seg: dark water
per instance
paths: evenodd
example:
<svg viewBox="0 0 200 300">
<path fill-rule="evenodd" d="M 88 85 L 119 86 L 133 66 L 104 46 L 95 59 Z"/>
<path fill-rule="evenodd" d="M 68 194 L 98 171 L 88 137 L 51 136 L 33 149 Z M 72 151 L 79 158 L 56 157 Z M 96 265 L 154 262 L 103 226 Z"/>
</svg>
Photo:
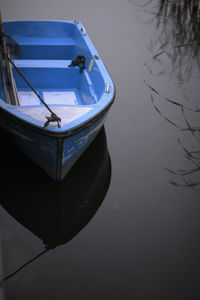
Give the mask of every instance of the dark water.
<svg viewBox="0 0 200 300">
<path fill-rule="evenodd" d="M 10 144 L 6 137 L 2 137 L 0 152 L 1 173 L 0 224 L 1 247 L 0 272 L 1 278 L 14 274 L 1 284 L 0 291 L 2 299 L 11 300 L 74 299 L 104 299 L 167 300 L 200 299 L 200 207 L 199 190 L 200 158 L 199 111 L 200 76 L 199 1 L 134 1 L 110 0 L 106 1 L 78 0 L 65 2 L 61 0 L 48 2 L 37 0 L 33 2 L 21 0 L 16 4 L 3 0 L 2 8 L 4 19 L 67 19 L 78 18 L 84 22 L 114 81 L 117 89 L 116 101 L 108 116 L 105 127 L 91 146 L 74 167 L 68 177 L 60 184 L 54 183 Z"/>
</svg>

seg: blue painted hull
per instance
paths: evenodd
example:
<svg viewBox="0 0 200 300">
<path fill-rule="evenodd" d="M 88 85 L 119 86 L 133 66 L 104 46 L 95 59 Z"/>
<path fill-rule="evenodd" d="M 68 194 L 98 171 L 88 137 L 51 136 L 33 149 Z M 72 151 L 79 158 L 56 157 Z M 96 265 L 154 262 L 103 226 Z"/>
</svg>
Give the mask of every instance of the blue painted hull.
<svg viewBox="0 0 200 300">
<path fill-rule="evenodd" d="M 54 180 L 59 181 L 63 179 L 68 173 L 72 167 L 78 159 L 83 153 L 91 143 L 98 133 L 102 127 L 105 121 L 106 113 L 101 118 L 91 123 L 90 126 L 84 128 L 78 132 L 68 136 L 69 135 L 60 137 L 49 136 L 42 132 L 38 132 L 33 129 L 29 128 L 23 124 L 16 122 L 9 118 L 6 118 L 0 115 L 0 124 L 10 135 L 13 143 L 28 157 L 32 160 L 39 166 Z"/>
</svg>

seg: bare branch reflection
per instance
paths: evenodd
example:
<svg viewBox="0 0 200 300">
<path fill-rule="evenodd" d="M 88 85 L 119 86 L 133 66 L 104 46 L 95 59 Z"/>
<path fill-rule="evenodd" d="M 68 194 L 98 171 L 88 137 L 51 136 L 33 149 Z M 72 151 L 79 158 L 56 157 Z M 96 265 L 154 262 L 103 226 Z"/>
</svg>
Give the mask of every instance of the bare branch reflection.
<svg viewBox="0 0 200 300">
<path fill-rule="evenodd" d="M 145 7 L 151 5 L 150 11 L 154 17 L 151 22 L 156 23 L 157 31 L 157 35 L 152 40 L 149 48 L 152 53 L 152 57 L 146 64 L 151 73 L 157 75 L 163 75 L 167 73 L 170 64 L 171 69 L 169 75 L 175 74 L 176 81 L 181 84 L 188 81 L 191 77 L 193 75 L 199 76 L 199 74 L 194 74 L 194 66 L 197 66 L 200 71 L 200 41 L 199 37 L 200 27 L 200 7 L 199 0 L 159 0 L 144 4 Z M 154 72 L 155 66 L 151 65 L 156 62 L 160 66 L 160 71 L 156 73 Z M 152 6 L 153 2 L 154 6 Z"/>
<path fill-rule="evenodd" d="M 150 41 L 148 48 L 151 54 L 150 58 L 144 65 L 151 76 L 161 79 L 162 77 L 166 81 L 166 75 L 181 93 L 183 97 L 178 100 L 174 97 L 163 96 L 163 92 L 161 92 L 148 80 L 143 80 L 151 94 L 151 102 L 156 112 L 175 129 L 179 136 L 177 140 L 179 146 L 185 159 L 186 168 L 176 169 L 165 167 L 163 169 L 175 178 L 170 179 L 170 183 L 175 186 L 188 187 L 194 189 L 200 185 L 199 175 L 200 171 L 200 128 L 199 124 L 200 118 L 200 105 L 197 101 L 197 105 L 193 99 L 184 92 L 184 86 L 188 92 L 189 87 L 192 83 L 191 79 L 200 79 L 200 38 L 199 34 L 200 30 L 200 0 L 155 0 L 144 2 L 138 5 L 146 12 L 150 13 L 153 17 L 150 22 L 156 25 L 156 31 Z M 174 118 L 174 112 L 178 114 L 179 118 Z M 165 107 L 170 107 L 169 111 Z"/>
<path fill-rule="evenodd" d="M 151 101 L 157 113 L 166 121 L 171 125 L 177 129 L 179 133 L 190 135 L 193 139 L 193 143 L 191 143 L 190 147 L 183 144 L 180 138 L 177 139 L 177 141 L 180 146 L 185 158 L 189 163 L 190 167 L 187 169 L 175 170 L 165 167 L 163 168 L 174 176 L 178 177 L 178 180 L 170 180 L 170 183 L 176 186 L 195 188 L 196 186 L 200 185 L 200 180 L 196 180 L 196 175 L 200 173 L 200 152 L 199 148 L 200 144 L 200 127 L 196 127 L 193 123 L 195 119 L 199 121 L 199 109 L 197 108 L 189 107 L 163 96 L 149 84 L 144 80 L 144 82 L 147 86 L 151 92 Z M 182 116 L 183 123 L 185 126 L 177 123 L 169 117 L 164 114 L 159 107 L 160 101 L 161 100 L 172 105 L 176 109 L 178 108 Z M 195 178 L 192 178 L 193 174 Z"/>
</svg>

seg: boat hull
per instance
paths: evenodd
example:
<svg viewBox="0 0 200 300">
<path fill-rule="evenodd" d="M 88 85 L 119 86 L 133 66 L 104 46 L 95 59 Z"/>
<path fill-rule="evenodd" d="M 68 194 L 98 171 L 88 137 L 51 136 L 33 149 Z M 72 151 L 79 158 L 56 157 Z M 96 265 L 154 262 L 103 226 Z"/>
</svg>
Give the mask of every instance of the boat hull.
<svg viewBox="0 0 200 300">
<path fill-rule="evenodd" d="M 94 139 L 104 124 L 107 112 L 102 114 L 97 120 L 89 123 L 85 126 L 72 134 L 68 133 L 60 135 L 56 135 L 46 134 L 46 131 L 36 130 L 36 128 L 29 126 L 25 123 L 11 118 L 5 114 L 0 114 L 0 126 L 6 130 L 10 136 L 13 143 L 28 157 L 33 161 L 54 180 L 59 181 L 63 179 L 68 173 L 72 167 Z"/>
</svg>

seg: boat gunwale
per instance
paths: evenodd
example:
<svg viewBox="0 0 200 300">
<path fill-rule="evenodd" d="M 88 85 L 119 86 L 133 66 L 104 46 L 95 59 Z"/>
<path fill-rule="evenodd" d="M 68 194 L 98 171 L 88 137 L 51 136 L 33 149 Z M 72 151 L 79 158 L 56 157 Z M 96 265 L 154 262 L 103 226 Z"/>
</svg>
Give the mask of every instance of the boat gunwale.
<svg viewBox="0 0 200 300">
<path fill-rule="evenodd" d="M 86 121 L 70 129 L 63 131 L 52 131 L 48 128 L 38 126 L 23 119 L 16 115 L 12 114 L 12 112 L 7 110 L 4 108 L 0 106 L 0 110 L 4 115 L 5 116 L 10 119 L 10 118 L 13 119 L 21 125 L 30 129 L 40 133 L 44 135 L 56 138 L 66 137 L 74 134 L 82 130 L 87 127 L 93 122 L 99 119 L 105 113 L 109 110 L 115 100 L 116 92 L 115 85 L 114 88 L 113 96 L 108 105 L 102 110 L 98 113 Z M 5 129 L 9 131 L 9 129 L 5 128 Z M 1 115 L 0 118 L 1 120 Z"/>
</svg>

